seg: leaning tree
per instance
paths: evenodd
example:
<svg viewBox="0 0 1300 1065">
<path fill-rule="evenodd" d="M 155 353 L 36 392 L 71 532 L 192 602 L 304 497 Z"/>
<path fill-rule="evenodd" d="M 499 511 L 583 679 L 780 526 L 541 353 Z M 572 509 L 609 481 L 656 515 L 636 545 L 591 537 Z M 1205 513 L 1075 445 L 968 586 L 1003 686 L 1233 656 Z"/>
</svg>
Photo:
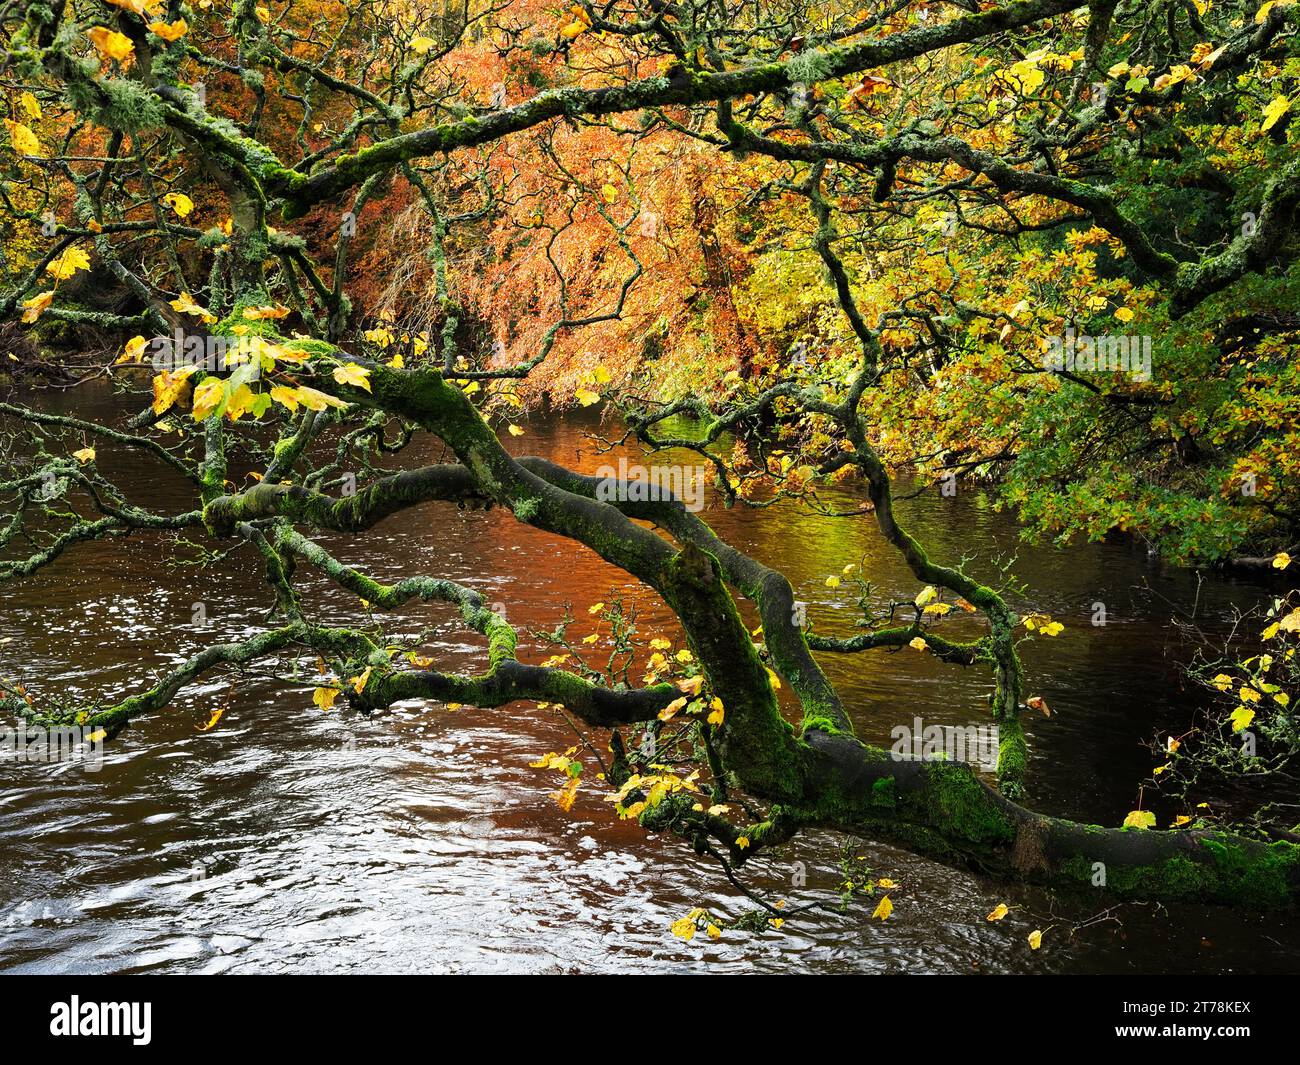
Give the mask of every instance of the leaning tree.
<svg viewBox="0 0 1300 1065">
<path fill-rule="evenodd" d="M 815 825 L 996 875 L 1063 887 L 1104 882 L 1122 896 L 1289 904 L 1300 882 L 1300 844 L 1242 837 L 1209 826 L 1105 828 L 1038 814 L 1020 805 L 1026 761 L 1020 619 L 997 590 L 931 553 L 900 524 L 871 411 L 885 382 L 952 355 L 956 327 L 982 322 L 1003 340 L 1023 323 L 955 287 L 904 293 L 892 309 L 863 306 L 856 249 L 941 204 L 958 232 L 1004 241 L 1097 227 L 1127 269 L 1184 315 L 1238 285 L 1291 269 L 1300 168 L 1275 135 L 1249 159 L 1258 179 L 1204 196 L 1191 233 L 1166 222 L 1190 183 L 1213 177 L 1142 167 L 1143 138 L 1165 153 L 1188 122 L 1238 122 L 1242 80 L 1295 61 L 1296 6 L 1030 0 L 829 4 L 616 0 L 548 14 L 524 4 L 449 4 L 436 16 L 369 0 L 264 5 L 237 0 L 229 12 L 175 0 L 6 0 L 2 8 L 10 140 L 4 200 L 9 286 L 0 309 L 46 339 L 114 335 L 126 348 L 112 371 L 125 387 L 152 389 L 119 425 L 3 402 L 8 437 L 0 577 L 19 581 L 95 539 L 128 536 L 210 542 L 260 560 L 275 620 L 244 641 L 210 645 L 151 686 L 104 705 L 61 706 L 53 692 L 4 691 L 5 709 L 47 724 L 80 724 L 111 740 L 204 674 L 261 664 L 297 684 L 302 662 L 319 663 L 318 702 L 374 711 L 404 700 L 556 704 L 610 740 L 609 784 L 619 813 L 722 859 L 729 871 Z M 761 179 L 762 198 L 795 207 L 855 350 L 833 376 L 795 365 L 673 400 L 592 371 L 582 395 L 615 406 L 628 434 L 647 449 L 687 448 L 716 473 L 718 490 L 736 505 L 761 505 L 746 478 L 807 499 L 830 477 L 862 487 L 863 506 L 924 588 L 914 601 L 890 604 L 843 639 L 806 631 L 785 576 L 726 543 L 677 498 L 642 499 L 632 487 L 507 452 L 499 437 L 519 387 L 575 335 L 617 319 L 643 272 L 636 206 L 606 193 L 559 146 L 566 132 L 594 130 L 631 150 L 651 138 L 675 138 Z M 645 680 L 558 657 L 542 665 L 519 661 L 516 630 L 475 591 L 433 573 L 383 585 L 312 539 L 317 530 L 361 536 L 397 510 L 448 505 L 507 508 L 517 521 L 575 541 L 654 591 L 679 620 L 688 654 L 652 656 Z M 523 358 L 503 358 L 459 300 L 458 251 L 519 205 L 520 159 L 547 166 L 559 200 L 605 222 L 617 276 L 602 292 L 577 291 L 553 254 L 564 230 L 542 206 L 527 240 L 556 266 L 549 323 Z M 999 728 L 996 788 L 963 762 L 902 758 L 862 742 L 817 659 L 913 645 L 942 662 L 991 672 L 989 705 L 971 709 Z M 367 205 L 396 194 L 422 211 L 431 297 L 419 329 L 394 318 L 359 322 L 352 255 Z M 487 644 L 481 673 L 452 673 L 381 628 L 328 625 L 298 585 L 304 569 L 321 573 L 383 614 L 415 601 L 446 603 Z M 192 483 L 193 506 L 165 514 L 133 500 L 98 470 L 96 451 L 131 448 Z M 1012 372 L 1082 389 L 1120 420 L 1144 414 L 1151 397 L 1129 381 L 1099 385 L 1028 362 Z M 984 635 L 965 641 L 941 632 L 951 606 L 979 616 Z M 473 64 L 489 54 L 530 76 L 485 86 Z M 454 462 L 404 465 L 408 444 L 438 439 Z M 630 656 L 633 628 L 615 604 L 611 617 Z M 798 698 L 799 720 L 782 713 L 778 684 Z M 794 464 L 770 455 L 775 439 L 794 441 Z M 746 628 L 736 597 L 756 607 L 762 629 Z M 247 489 L 230 480 L 234 468 L 255 470 Z"/>
</svg>

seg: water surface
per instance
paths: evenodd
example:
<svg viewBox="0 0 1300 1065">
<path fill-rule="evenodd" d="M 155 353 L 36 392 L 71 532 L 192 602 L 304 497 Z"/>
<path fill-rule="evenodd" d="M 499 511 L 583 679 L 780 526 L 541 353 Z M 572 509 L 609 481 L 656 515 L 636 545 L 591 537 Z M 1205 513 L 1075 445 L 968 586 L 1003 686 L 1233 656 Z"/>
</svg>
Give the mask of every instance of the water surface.
<svg viewBox="0 0 1300 1065">
<path fill-rule="evenodd" d="M 1278 972 L 1300 968 L 1300 934 L 1287 917 L 1186 906 L 1124 906 L 1104 915 L 1104 901 L 1006 886 L 871 842 L 855 848 L 875 874 L 900 882 L 888 922 L 868 921 L 869 909 L 801 916 L 778 932 L 679 942 L 668 925 L 696 905 L 734 914 L 747 907 L 710 863 L 679 844 L 610 819 L 609 806 L 588 786 L 567 815 L 550 799 L 554 776 L 527 767 L 539 755 L 575 742 L 567 722 L 528 703 L 489 711 L 418 704 L 373 719 L 330 713 L 252 674 L 206 677 L 165 711 L 140 720 L 111 746 L 102 769 L 0 763 L 0 969 L 11 972 L 1142 972 Z M 1169 618 L 1190 611 L 1213 630 L 1260 597 L 1259 587 L 1157 567 L 1126 544 L 1031 549 L 978 492 L 926 493 L 900 505 L 901 516 L 940 560 L 968 559 L 973 574 L 993 581 L 991 559 L 1016 557 L 1012 573 L 1027 586 L 1015 606 L 1049 613 L 1068 626 L 1061 637 L 1025 648 L 1030 691 L 1045 696 L 1056 715 L 1030 722 L 1030 806 L 1052 813 L 1118 825 L 1153 765 L 1147 741 L 1191 722 L 1198 696 L 1179 690 L 1180 645 Z M 207 568 L 181 564 L 164 539 L 144 535 L 81 546 L 33 578 L 0 588 L 0 671 L 41 692 L 100 701 L 119 698 L 207 644 L 259 630 L 269 602 L 259 563 L 246 548 Z M 619 593 L 637 597 L 644 633 L 672 632 L 667 611 L 633 581 L 580 546 L 521 526 L 503 512 L 465 512 L 436 503 L 392 517 L 363 538 L 322 538 L 341 557 L 385 581 L 423 572 L 476 586 L 519 627 L 552 628 L 569 601 L 586 633 L 586 606 Z M 880 593 L 911 598 L 919 587 L 868 519 L 834 519 L 786 507 L 727 511 L 712 501 L 706 517 L 731 543 L 786 571 L 820 631 L 850 632 L 850 600 L 823 582 L 850 562 L 862 565 Z M 979 724 L 989 679 L 909 650 L 824 659 L 864 739 L 888 745 L 892 728 L 920 716 L 928 723 Z M 750 884 L 798 904 L 837 887 L 840 837 L 811 833 L 748 873 Z M 455 627 L 444 607 L 413 605 L 389 622 L 400 633 L 435 627 L 425 645 L 443 668 L 475 669 L 483 661 L 481 640 Z M 594 421 L 536 421 L 510 446 L 591 472 L 607 461 L 590 440 Z M 99 466 L 153 510 L 184 509 L 192 499 L 149 459 L 99 444 Z M 323 621 L 363 618 L 357 599 L 304 573 Z M 117 410 L 113 396 L 86 391 L 42 400 L 52 408 Z M 440 447 L 411 447 L 406 462 L 437 460 Z M 1001 900 L 1014 911 L 995 925 L 984 917 Z M 1031 954 L 1024 937 L 1045 928 L 1044 948 Z M 197 731 L 217 706 L 227 710 L 214 730 Z M 1107 626 L 1090 625 L 1095 602 L 1107 605 Z M 808 885 L 791 884 L 800 862 Z"/>
</svg>

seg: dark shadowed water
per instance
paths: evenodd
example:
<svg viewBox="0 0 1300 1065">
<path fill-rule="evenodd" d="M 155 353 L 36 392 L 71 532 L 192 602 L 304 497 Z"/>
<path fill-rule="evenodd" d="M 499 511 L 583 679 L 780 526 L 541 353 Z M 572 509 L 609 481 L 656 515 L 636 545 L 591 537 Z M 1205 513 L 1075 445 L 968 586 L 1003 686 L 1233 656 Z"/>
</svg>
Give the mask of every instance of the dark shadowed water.
<svg viewBox="0 0 1300 1065">
<path fill-rule="evenodd" d="M 1106 902 L 999 885 L 884 846 L 858 845 L 869 868 L 900 883 L 888 922 L 868 921 L 869 908 L 800 917 L 777 931 L 680 942 L 668 926 L 695 905 L 734 914 L 747 907 L 706 859 L 611 817 L 599 791 L 585 786 L 569 814 L 553 803 L 554 777 L 527 764 L 574 741 L 566 722 L 527 703 L 491 711 L 416 705 L 373 719 L 319 711 L 302 692 L 285 692 L 252 675 L 206 678 L 163 712 L 141 720 L 111 746 L 101 769 L 0 762 L 0 969 L 12 972 L 631 972 L 635 971 L 906 972 L 1274 972 L 1300 969 L 1300 933 L 1287 917 L 1183 906 L 1125 906 L 1093 924 Z M 1067 631 L 1025 648 L 1030 692 L 1045 695 L 1056 716 L 1032 721 L 1030 805 L 1048 812 L 1118 825 L 1153 765 L 1146 741 L 1191 722 L 1197 696 L 1179 691 L 1173 613 L 1192 610 L 1211 628 L 1260 597 L 1259 588 L 1157 567 L 1128 546 L 1024 547 L 1012 522 L 972 491 L 947 500 L 933 491 L 901 505 L 901 514 L 939 560 L 968 559 L 975 575 L 992 578 L 989 558 L 1018 555 L 1013 571 L 1029 590 L 1015 604 L 1054 615 Z M 178 566 L 160 538 L 142 536 L 81 546 L 35 577 L 0 590 L 0 669 L 40 692 L 114 700 L 208 643 L 258 631 L 269 603 L 259 564 L 247 548 L 210 567 Z M 341 557 L 385 581 L 421 572 L 466 582 L 502 604 L 516 626 L 553 628 L 567 600 L 588 632 L 587 606 L 619 590 L 638 596 L 644 634 L 669 633 L 667 612 L 633 582 L 580 546 L 518 525 L 511 516 L 430 505 L 391 518 L 363 539 L 325 538 Z M 850 600 L 823 582 L 850 562 L 862 564 L 880 592 L 912 597 L 919 588 L 868 520 L 823 518 L 785 506 L 759 512 L 710 508 L 706 516 L 726 539 L 788 573 L 820 631 L 850 631 Z M 826 660 L 863 738 L 888 745 L 892 728 L 920 716 L 929 724 L 979 724 L 988 678 L 910 650 Z M 840 839 L 810 834 L 748 874 L 752 884 L 796 903 L 836 889 Z M 99 465 L 154 510 L 183 509 L 191 499 L 147 459 L 98 443 Z M 604 461 L 587 438 L 595 423 L 535 422 L 512 447 L 592 471 Z M 474 669 L 482 641 L 451 626 L 445 609 L 415 605 L 391 622 L 402 633 L 442 623 L 426 646 L 442 667 Z M 362 618 L 356 599 L 303 573 L 324 621 Z M 110 412 L 117 401 L 82 391 L 75 404 Z M 1013 908 L 1004 922 L 984 920 L 999 901 Z M 1095 602 L 1107 605 L 1108 625 L 1090 625 Z M 1031 953 L 1025 935 L 1044 928 L 1043 949 Z M 218 706 L 227 711 L 212 731 L 197 731 Z M 408 462 L 436 456 L 413 446 Z M 791 884 L 800 862 L 808 885 Z M 192 623 L 202 603 L 207 626 Z"/>
</svg>

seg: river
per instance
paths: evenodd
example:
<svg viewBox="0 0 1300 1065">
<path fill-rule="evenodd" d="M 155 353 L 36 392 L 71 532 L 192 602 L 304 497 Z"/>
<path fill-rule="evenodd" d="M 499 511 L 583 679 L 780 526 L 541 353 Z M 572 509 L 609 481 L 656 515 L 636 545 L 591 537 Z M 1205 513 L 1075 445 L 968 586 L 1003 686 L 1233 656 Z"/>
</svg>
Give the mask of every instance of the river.
<svg viewBox="0 0 1300 1065">
<path fill-rule="evenodd" d="M 1284 916 L 1193 906 L 1126 905 L 1108 913 L 1102 899 L 1005 886 L 870 842 L 851 853 L 899 884 L 888 921 L 869 921 L 870 908 L 798 916 L 778 931 L 678 941 L 668 925 L 696 905 L 734 914 L 747 907 L 707 859 L 611 817 L 599 791 L 586 785 L 568 814 L 553 803 L 554 777 L 527 764 L 574 741 L 565 721 L 528 703 L 490 711 L 415 704 L 372 719 L 321 710 L 252 675 L 209 678 L 117 738 L 100 768 L 0 762 L 0 970 L 11 972 L 983 972 L 1074 973 L 1290 972 L 1300 964 L 1300 930 Z M 995 578 L 990 559 L 1015 557 L 1016 608 L 1050 613 L 1066 631 L 1025 646 L 1029 692 L 1045 696 L 1055 715 L 1031 720 L 1028 805 L 1046 812 L 1118 825 L 1154 764 L 1146 741 L 1191 722 L 1200 696 L 1179 689 L 1180 645 L 1169 618 L 1192 611 L 1212 631 L 1261 597 L 1259 586 L 1161 566 L 1127 543 L 1032 547 L 981 492 L 962 490 L 952 499 L 930 490 L 900 504 L 900 516 L 940 561 L 966 559 L 976 577 Z M 0 587 L 0 674 L 21 678 L 32 691 L 103 701 L 129 692 L 209 642 L 246 635 L 263 625 L 269 597 L 258 564 L 247 549 L 209 567 L 177 566 L 161 538 L 144 535 L 78 547 L 32 578 Z M 476 586 L 519 627 L 553 628 L 567 600 L 587 633 L 587 606 L 618 591 L 637 599 L 643 633 L 670 632 L 667 612 L 635 582 L 578 545 L 519 525 L 506 512 L 464 512 L 437 503 L 392 517 L 364 538 L 322 537 L 339 556 L 383 580 L 424 572 Z M 725 539 L 787 573 L 820 631 L 850 632 L 851 597 L 824 584 L 848 563 L 860 563 L 879 593 L 910 597 L 920 588 L 868 519 L 822 517 L 794 507 L 725 510 L 710 496 L 705 516 Z M 896 724 L 979 724 L 989 677 L 908 650 L 824 659 L 863 739 L 887 745 Z M 841 838 L 811 833 L 746 873 L 749 883 L 791 903 L 835 896 Z M 98 464 L 144 506 L 171 511 L 193 504 L 184 487 L 147 458 L 99 442 Z M 591 472 L 607 461 L 590 440 L 594 419 L 535 420 L 509 446 Z M 437 626 L 425 645 L 441 667 L 475 669 L 482 642 L 449 624 L 446 608 L 414 606 L 391 623 L 402 633 Z M 107 390 L 94 387 L 39 400 L 47 408 L 106 415 L 122 406 Z M 322 619 L 363 618 L 355 598 L 303 573 Z M 411 446 L 406 462 L 438 460 L 443 453 L 432 441 Z M 984 919 L 999 901 L 1012 908 L 1003 922 Z M 1045 929 L 1042 949 L 1030 952 L 1026 934 Z M 211 731 L 198 731 L 218 706 L 226 712 Z M 1091 624 L 1096 602 L 1106 604 L 1106 625 Z M 526 640 L 526 661 L 546 653 Z"/>
</svg>

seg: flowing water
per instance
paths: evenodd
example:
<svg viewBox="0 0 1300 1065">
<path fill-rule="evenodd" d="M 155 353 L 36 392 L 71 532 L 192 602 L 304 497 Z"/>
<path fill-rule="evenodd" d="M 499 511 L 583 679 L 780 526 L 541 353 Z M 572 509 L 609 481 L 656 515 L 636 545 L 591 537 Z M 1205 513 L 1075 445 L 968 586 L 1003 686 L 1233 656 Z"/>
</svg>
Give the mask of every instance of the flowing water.
<svg viewBox="0 0 1300 1065">
<path fill-rule="evenodd" d="M 728 931 L 720 941 L 674 939 L 668 925 L 695 905 L 733 914 L 748 908 L 709 860 L 612 817 L 598 790 L 586 785 L 569 814 L 553 802 L 554 775 L 527 766 L 539 755 L 575 742 L 567 722 L 528 703 L 491 710 L 413 704 L 368 720 L 345 712 L 322 713 L 301 690 L 286 691 L 255 675 L 206 677 L 164 711 L 142 719 L 109 747 L 102 768 L 0 762 L 0 970 L 11 972 L 667 972 L 1277 972 L 1300 968 L 1300 931 L 1285 917 L 1189 906 L 1123 906 L 1107 914 L 1104 900 L 1002 885 L 870 842 L 853 849 L 874 874 L 898 881 L 891 919 L 873 922 L 860 904 L 845 914 L 814 911 L 763 935 Z M 993 580 L 993 559 L 1015 557 L 1016 607 L 1051 613 L 1067 631 L 1025 647 L 1030 692 L 1043 695 L 1056 714 L 1029 722 L 1032 757 L 1028 804 L 1047 812 L 1118 825 L 1154 763 L 1146 742 L 1190 723 L 1199 697 L 1179 690 L 1174 613 L 1191 613 L 1212 629 L 1261 597 L 1259 587 L 1158 567 L 1127 545 L 1023 546 L 1013 522 L 974 490 L 947 499 L 932 490 L 900 505 L 900 514 L 939 560 L 968 559 L 973 574 Z M 259 563 L 246 548 L 206 567 L 182 565 L 162 537 L 142 535 L 80 546 L 32 578 L 0 587 L 0 675 L 20 678 L 31 690 L 100 701 L 119 698 L 208 643 L 248 635 L 264 624 L 269 599 Z M 362 538 L 322 537 L 340 557 L 385 581 L 426 572 L 477 587 L 520 628 L 552 628 L 572 602 L 578 637 L 592 629 L 586 606 L 620 593 L 636 598 L 642 634 L 671 633 L 669 615 L 636 583 L 576 544 L 520 526 L 510 515 L 434 504 L 396 515 Z M 819 631 L 851 632 L 851 596 L 825 586 L 826 576 L 859 562 L 879 593 L 911 598 L 918 586 L 867 518 L 826 518 L 790 507 L 724 510 L 712 498 L 705 517 L 734 545 L 786 571 Z M 980 724 L 989 678 L 909 650 L 824 659 L 864 739 L 887 745 L 897 724 Z M 835 898 L 842 839 L 811 833 L 746 873 L 751 886 L 791 902 Z M 98 464 L 140 503 L 160 511 L 188 508 L 192 497 L 149 459 L 100 442 Z M 591 472 L 608 461 L 591 442 L 594 421 L 536 421 L 510 446 Z M 446 608 L 415 605 L 390 622 L 404 634 L 435 627 L 424 645 L 444 668 L 476 669 L 483 641 L 455 627 Z M 357 599 L 302 572 L 322 621 L 363 620 Z M 123 407 L 108 391 L 43 398 L 46 407 L 109 414 Z M 433 444 L 412 446 L 404 462 L 441 458 Z M 994 924 L 984 917 L 1001 900 L 1013 911 Z M 1046 929 L 1042 950 L 1030 952 L 1025 935 Z M 1107 625 L 1090 624 L 1096 602 L 1106 604 Z M 219 706 L 226 713 L 211 731 L 198 731 Z M 548 653 L 526 641 L 533 662 Z"/>
</svg>

